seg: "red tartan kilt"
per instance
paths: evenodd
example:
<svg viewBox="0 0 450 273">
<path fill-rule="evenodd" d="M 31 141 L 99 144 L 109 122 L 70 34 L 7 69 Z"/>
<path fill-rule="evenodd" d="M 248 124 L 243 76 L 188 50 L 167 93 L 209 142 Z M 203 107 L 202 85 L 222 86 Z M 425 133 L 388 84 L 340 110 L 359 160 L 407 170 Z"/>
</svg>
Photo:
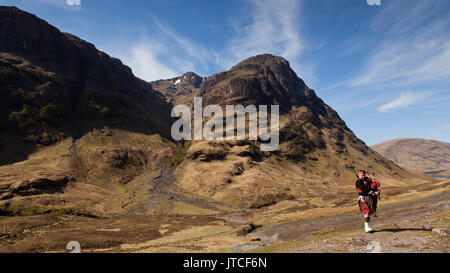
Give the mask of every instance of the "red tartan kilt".
<svg viewBox="0 0 450 273">
<path fill-rule="evenodd" d="M 370 212 L 370 211 L 368 203 L 360 200 L 358 202 L 360 210 L 361 213 L 364 214 L 369 214 Z"/>
</svg>

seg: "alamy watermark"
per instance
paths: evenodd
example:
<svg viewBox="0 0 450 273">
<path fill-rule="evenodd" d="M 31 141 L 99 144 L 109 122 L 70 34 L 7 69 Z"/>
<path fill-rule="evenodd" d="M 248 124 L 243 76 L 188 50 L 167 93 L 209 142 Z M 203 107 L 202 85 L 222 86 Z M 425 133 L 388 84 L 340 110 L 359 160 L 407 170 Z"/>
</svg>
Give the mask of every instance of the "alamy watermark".
<svg viewBox="0 0 450 273">
<path fill-rule="evenodd" d="M 79 242 L 75 241 L 70 241 L 69 243 L 68 241 L 67 247 L 66 245 L 67 250 L 71 250 L 70 254 L 71 253 L 81 253 L 81 246 Z"/>
<path fill-rule="evenodd" d="M 66 4 L 70 6 L 81 6 L 81 0 L 66 0 Z"/>
<path fill-rule="evenodd" d="M 381 4 L 381 0 L 366 0 L 367 4 L 371 6 L 377 5 L 378 6 L 382 5 Z"/>
<path fill-rule="evenodd" d="M 172 117 L 181 117 L 172 126 L 171 132 L 172 137 L 175 141 L 186 140 L 246 140 L 246 117 L 248 114 L 248 140 L 262 140 L 260 147 L 261 151 L 273 151 L 277 149 L 279 145 L 279 105 L 272 105 L 270 108 L 270 133 L 268 129 L 268 105 L 259 105 L 258 109 L 255 105 L 226 105 L 225 110 L 225 122 L 226 124 L 224 132 L 224 113 L 221 107 L 217 105 L 208 105 L 203 110 L 203 99 L 200 97 L 194 97 L 194 117 L 192 117 L 191 109 L 186 105 L 178 105 L 173 108 L 171 113 Z M 203 118 L 212 118 L 206 122 L 203 127 Z M 192 132 L 192 120 L 193 122 L 193 135 Z"/>
</svg>

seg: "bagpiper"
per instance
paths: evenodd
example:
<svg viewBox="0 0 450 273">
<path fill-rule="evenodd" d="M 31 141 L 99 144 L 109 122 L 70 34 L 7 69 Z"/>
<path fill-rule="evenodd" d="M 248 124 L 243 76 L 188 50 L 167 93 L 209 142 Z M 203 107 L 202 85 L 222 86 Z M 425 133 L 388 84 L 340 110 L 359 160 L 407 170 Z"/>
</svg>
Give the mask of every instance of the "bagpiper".
<svg viewBox="0 0 450 273">
<path fill-rule="evenodd" d="M 371 192 L 371 188 L 370 186 L 373 181 L 369 178 L 366 175 L 366 171 L 364 170 L 359 170 L 358 175 L 358 179 L 357 179 L 355 184 L 356 190 L 358 193 L 358 203 L 361 214 L 364 216 L 365 232 L 370 233 L 374 232 L 374 231 L 370 226 L 370 213 L 369 200 Z"/>
</svg>

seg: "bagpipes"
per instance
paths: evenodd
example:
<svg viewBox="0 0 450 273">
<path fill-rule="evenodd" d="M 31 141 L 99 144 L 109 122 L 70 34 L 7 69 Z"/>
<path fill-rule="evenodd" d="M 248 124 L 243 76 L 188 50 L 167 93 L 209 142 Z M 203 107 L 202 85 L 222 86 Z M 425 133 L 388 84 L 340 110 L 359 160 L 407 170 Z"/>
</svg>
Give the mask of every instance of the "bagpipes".
<svg viewBox="0 0 450 273">
<path fill-rule="evenodd" d="M 367 178 L 372 181 L 371 185 L 369 185 L 373 191 L 372 184 L 375 184 L 375 190 L 376 192 L 379 188 L 378 200 L 381 200 L 381 186 L 379 182 L 379 181 L 376 180 L 376 176 L 375 172 L 372 172 L 372 177 L 369 176 L 369 172 L 365 171 L 366 175 Z M 358 180 L 359 178 L 359 171 L 356 170 L 356 167 L 355 169 L 355 174 L 357 178 Z M 375 195 L 374 193 L 373 195 Z"/>
</svg>

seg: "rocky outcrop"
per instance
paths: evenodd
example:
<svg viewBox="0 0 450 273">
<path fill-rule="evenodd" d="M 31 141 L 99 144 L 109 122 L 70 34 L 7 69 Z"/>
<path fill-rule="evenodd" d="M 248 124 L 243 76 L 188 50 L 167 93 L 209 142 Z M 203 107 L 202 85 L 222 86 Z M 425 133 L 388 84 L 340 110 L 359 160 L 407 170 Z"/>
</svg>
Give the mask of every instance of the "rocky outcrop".
<svg viewBox="0 0 450 273">
<path fill-rule="evenodd" d="M 203 84 L 205 79 L 202 77 L 192 72 L 188 72 L 184 74 L 184 75 L 170 79 L 153 81 L 151 84 L 154 89 L 160 92 L 165 96 L 167 101 L 175 105 L 181 104 L 192 105 L 193 96 L 196 95 Z"/>
</svg>

